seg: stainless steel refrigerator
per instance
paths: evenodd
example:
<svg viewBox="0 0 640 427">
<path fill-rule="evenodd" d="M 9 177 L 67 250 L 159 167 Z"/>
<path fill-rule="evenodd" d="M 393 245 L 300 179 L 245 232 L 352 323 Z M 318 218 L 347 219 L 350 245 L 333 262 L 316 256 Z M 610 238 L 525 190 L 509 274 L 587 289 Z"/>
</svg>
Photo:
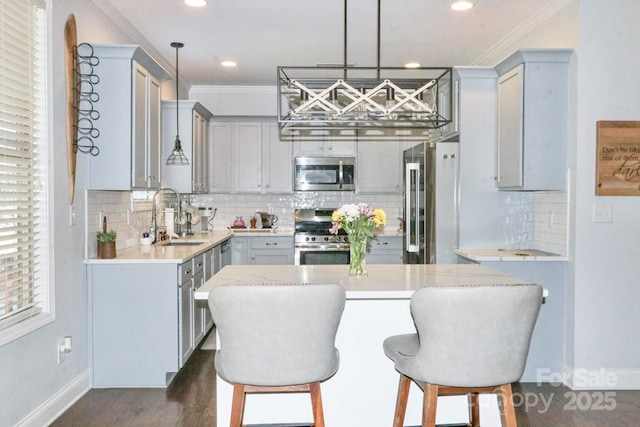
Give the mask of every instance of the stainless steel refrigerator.
<svg viewBox="0 0 640 427">
<path fill-rule="evenodd" d="M 403 157 L 404 165 L 404 264 L 457 263 L 457 258 L 453 251 L 457 246 L 458 186 L 459 142 L 439 142 L 437 143 L 422 143 L 406 150 Z"/>
</svg>

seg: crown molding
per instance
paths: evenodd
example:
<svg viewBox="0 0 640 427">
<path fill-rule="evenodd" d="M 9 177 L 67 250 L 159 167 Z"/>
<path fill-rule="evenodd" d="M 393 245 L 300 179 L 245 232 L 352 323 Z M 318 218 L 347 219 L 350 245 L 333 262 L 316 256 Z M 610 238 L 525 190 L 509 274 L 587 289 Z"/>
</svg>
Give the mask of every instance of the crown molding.
<svg viewBox="0 0 640 427">
<path fill-rule="evenodd" d="M 136 28 L 120 11 L 113 6 L 109 0 L 89 0 L 118 28 L 135 43 L 139 45 L 145 51 L 166 70 L 168 70 L 172 76 L 175 76 L 175 65 L 167 60 Z M 180 78 L 181 84 L 186 87 L 184 80 Z"/>
<path fill-rule="evenodd" d="M 557 0 L 548 4 L 535 13 L 528 19 L 517 27 L 470 64 L 471 65 L 484 65 L 493 58 L 502 53 L 511 45 L 524 36 L 529 33 L 535 28 L 554 16 L 574 2 L 579 0 Z"/>
</svg>

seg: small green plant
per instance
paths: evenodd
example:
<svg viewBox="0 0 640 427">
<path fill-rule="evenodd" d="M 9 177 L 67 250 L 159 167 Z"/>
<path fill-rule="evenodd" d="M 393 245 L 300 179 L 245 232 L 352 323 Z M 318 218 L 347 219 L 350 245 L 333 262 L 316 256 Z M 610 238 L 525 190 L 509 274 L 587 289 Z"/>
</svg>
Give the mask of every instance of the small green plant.
<svg viewBox="0 0 640 427">
<path fill-rule="evenodd" d="M 97 232 L 97 237 L 98 241 L 103 243 L 112 242 L 116 240 L 116 233 L 113 229 L 108 232 L 105 231 Z"/>
</svg>

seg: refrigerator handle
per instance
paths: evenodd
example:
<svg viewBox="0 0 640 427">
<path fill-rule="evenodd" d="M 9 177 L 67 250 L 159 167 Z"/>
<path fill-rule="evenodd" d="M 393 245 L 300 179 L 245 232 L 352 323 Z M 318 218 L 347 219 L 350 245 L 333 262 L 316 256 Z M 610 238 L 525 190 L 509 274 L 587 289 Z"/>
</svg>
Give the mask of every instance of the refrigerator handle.
<svg viewBox="0 0 640 427">
<path fill-rule="evenodd" d="M 339 161 L 339 189 L 341 189 L 343 188 L 344 178 L 343 165 L 343 161 L 341 158 Z"/>
<path fill-rule="evenodd" d="M 405 210 L 407 217 L 405 220 L 405 225 L 407 229 L 405 233 L 405 246 L 407 252 L 415 253 L 419 251 L 419 241 L 420 236 L 419 225 L 420 220 L 419 215 L 419 203 L 418 205 L 420 187 L 419 186 L 420 174 L 419 163 L 407 163 L 405 171 Z M 411 201 L 414 200 L 415 202 L 414 214 L 415 220 L 413 224 L 411 222 Z M 415 190 L 415 194 L 411 194 L 412 184 L 414 184 Z M 415 237 L 415 244 L 412 244 L 412 237 Z M 414 177 L 412 182 L 412 172 L 415 172 Z M 412 225 L 415 230 L 415 232 L 412 231 Z"/>
</svg>

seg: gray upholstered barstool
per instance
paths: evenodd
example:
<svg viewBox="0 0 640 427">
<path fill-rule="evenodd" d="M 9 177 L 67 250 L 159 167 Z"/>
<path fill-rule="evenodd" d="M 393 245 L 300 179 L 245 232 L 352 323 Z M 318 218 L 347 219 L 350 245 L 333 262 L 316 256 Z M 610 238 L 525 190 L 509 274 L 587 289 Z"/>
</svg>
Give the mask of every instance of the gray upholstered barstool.
<svg viewBox="0 0 640 427">
<path fill-rule="evenodd" d="M 339 368 L 339 354 L 335 346 L 335 339 L 345 304 L 345 290 L 338 284 L 274 284 L 270 285 L 222 285 L 214 287 L 209 293 L 209 305 L 219 336 L 219 348 L 215 356 L 215 368 L 220 377 L 234 386 L 230 423 L 231 427 L 242 426 L 246 393 L 310 392 L 315 427 L 324 427 L 324 421 L 320 383 L 334 375 Z"/>
<path fill-rule="evenodd" d="M 403 426 L 410 385 L 412 380 L 424 391 L 422 427 L 435 426 L 437 399 L 439 395 L 469 395 L 471 426 L 479 426 L 479 393 L 497 393 L 503 426 L 513 427 L 517 425 L 513 406 L 511 384 L 521 378 L 527 358 L 531 337 L 542 301 L 543 289 L 537 284 L 516 285 L 468 286 L 442 286 L 426 287 L 416 291 L 412 297 L 410 307 L 417 333 L 389 337 L 384 342 L 383 347 L 386 355 L 394 361 L 396 370 L 400 373 L 400 378 L 393 427 Z"/>
</svg>

